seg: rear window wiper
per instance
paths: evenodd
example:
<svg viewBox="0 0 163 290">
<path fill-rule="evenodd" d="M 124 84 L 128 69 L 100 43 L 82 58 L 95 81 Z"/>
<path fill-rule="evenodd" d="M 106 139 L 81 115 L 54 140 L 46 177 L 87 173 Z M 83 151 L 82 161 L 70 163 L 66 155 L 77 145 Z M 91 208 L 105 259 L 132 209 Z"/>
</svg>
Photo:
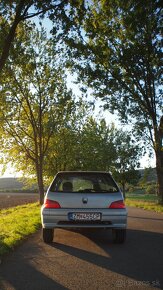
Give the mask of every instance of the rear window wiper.
<svg viewBox="0 0 163 290">
<path fill-rule="evenodd" d="M 97 192 L 93 189 L 91 188 L 87 188 L 85 189 L 79 190 L 76 192 L 82 193 L 93 192 Z"/>
<path fill-rule="evenodd" d="M 117 189 L 108 190 L 102 189 L 97 190 L 89 188 L 85 189 L 76 191 L 80 193 L 88 193 L 86 192 L 91 193 L 110 193 L 117 192 Z"/>
</svg>

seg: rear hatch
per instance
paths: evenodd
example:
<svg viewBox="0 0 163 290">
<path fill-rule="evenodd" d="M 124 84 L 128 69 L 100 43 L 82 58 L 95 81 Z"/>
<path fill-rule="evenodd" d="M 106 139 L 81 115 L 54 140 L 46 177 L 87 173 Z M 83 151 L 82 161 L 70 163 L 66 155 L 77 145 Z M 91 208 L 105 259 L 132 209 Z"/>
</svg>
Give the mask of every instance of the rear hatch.
<svg viewBox="0 0 163 290">
<path fill-rule="evenodd" d="M 49 191 L 47 195 L 47 199 L 58 202 L 59 203 L 61 208 L 76 209 L 92 209 L 109 208 L 112 202 L 122 200 L 122 195 L 120 192 L 112 193 L 68 193 L 58 192 L 54 193 Z"/>
<path fill-rule="evenodd" d="M 93 209 L 108 208 L 112 203 L 116 201 L 123 200 L 122 194 L 119 189 L 117 185 L 110 174 L 105 172 L 59 172 L 54 179 L 54 180 L 48 190 L 46 197 L 49 200 L 55 201 L 59 204 L 61 208 L 73 209 Z"/>
</svg>

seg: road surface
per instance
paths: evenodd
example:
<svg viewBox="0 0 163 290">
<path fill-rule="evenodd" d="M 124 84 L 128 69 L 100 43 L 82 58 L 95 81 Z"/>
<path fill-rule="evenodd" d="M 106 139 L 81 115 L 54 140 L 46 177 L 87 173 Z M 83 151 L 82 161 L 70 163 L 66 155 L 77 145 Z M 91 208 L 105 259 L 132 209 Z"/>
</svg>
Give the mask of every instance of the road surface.
<svg viewBox="0 0 163 290">
<path fill-rule="evenodd" d="M 4 258 L 0 266 L 0 290 L 28 290 L 83 289 L 98 290 L 107 289 L 151 289 L 154 287 L 157 289 L 163 289 L 163 215 L 152 212 L 134 208 L 129 208 L 128 227 L 128 233 L 126 243 L 123 245 L 112 244 L 111 232 L 107 231 L 71 231 L 58 229 L 55 233 L 54 241 L 51 245 L 47 245 L 42 242 L 41 235 L 41 231 L 39 231 L 22 244 L 15 249 L 15 251 Z"/>
</svg>

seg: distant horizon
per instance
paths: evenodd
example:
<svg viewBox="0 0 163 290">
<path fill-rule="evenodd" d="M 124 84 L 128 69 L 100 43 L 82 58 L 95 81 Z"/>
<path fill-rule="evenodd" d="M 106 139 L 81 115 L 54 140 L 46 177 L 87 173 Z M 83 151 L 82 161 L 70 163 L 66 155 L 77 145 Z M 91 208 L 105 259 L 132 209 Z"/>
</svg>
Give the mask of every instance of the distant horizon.
<svg viewBox="0 0 163 290">
<path fill-rule="evenodd" d="M 16 178 L 28 178 L 28 176 L 26 177 L 27 176 L 18 175 L 20 176 L 16 175 L 18 176 L 14 175 L 0 175 L 0 179 L 14 178 L 18 179 Z M 149 166 L 137 168 L 136 170 L 145 170 L 147 168 L 156 168 L 156 166 L 153 166 L 149 165 Z"/>
</svg>

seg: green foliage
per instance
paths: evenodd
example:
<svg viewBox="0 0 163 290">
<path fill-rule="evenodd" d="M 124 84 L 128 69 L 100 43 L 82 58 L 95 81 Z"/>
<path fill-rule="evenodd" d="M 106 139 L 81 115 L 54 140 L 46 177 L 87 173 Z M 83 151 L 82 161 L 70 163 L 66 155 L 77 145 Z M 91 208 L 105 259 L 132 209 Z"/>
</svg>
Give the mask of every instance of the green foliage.
<svg viewBox="0 0 163 290">
<path fill-rule="evenodd" d="M 131 134 L 132 133 L 120 131 L 117 135 L 115 145 L 116 143 L 116 150 L 117 158 L 115 162 L 115 168 L 113 172 L 115 178 L 120 184 L 122 186 L 124 195 L 125 195 L 126 188 L 126 184 L 136 184 L 140 178 L 140 174 L 138 170 L 134 170 L 139 167 L 139 160 L 141 156 L 142 152 L 141 148 L 138 143 L 136 145 L 134 139 L 132 139 Z"/>
<path fill-rule="evenodd" d="M 129 194 L 133 194 L 134 192 L 135 195 L 144 194 L 145 190 L 143 188 L 136 185 L 137 186 L 131 185 L 128 187 L 128 192 Z"/>
<path fill-rule="evenodd" d="M 53 31 L 59 30 L 58 22 L 59 18 L 61 20 L 60 25 L 63 21 L 64 27 L 68 21 L 69 24 L 69 18 L 65 16 L 65 9 L 67 9 L 68 1 L 43 0 L 43 1 L 36 0 L 32 1 L 24 1 L 20 0 L 10 1 L 2 0 L 0 3 L 0 74 L 4 67 L 8 58 L 12 53 L 16 56 L 16 54 L 20 53 L 19 57 L 23 54 L 23 50 L 21 50 L 22 46 L 20 41 L 19 46 L 19 50 L 15 49 L 13 44 L 17 43 L 17 34 L 20 24 L 36 16 L 40 17 L 40 22 L 47 14 L 55 23 Z M 79 0 L 78 5 L 72 3 L 68 5 L 70 10 L 71 5 L 78 8 L 81 6 Z"/>
<path fill-rule="evenodd" d="M 79 143 L 79 133 L 81 129 L 81 124 L 87 113 L 83 107 L 84 106 L 85 107 L 84 103 L 79 103 L 81 104 L 76 104 L 76 109 L 74 106 L 73 114 L 68 116 L 67 115 L 66 121 L 62 122 L 61 126 L 59 127 L 57 131 L 52 137 L 49 143 L 49 154 L 48 158 L 46 158 L 45 163 L 46 171 L 45 169 L 45 174 L 49 177 L 53 177 L 58 171 L 63 170 L 73 170 L 78 167 L 77 166 L 77 162 L 76 157 L 77 159 L 80 144 Z"/>
<path fill-rule="evenodd" d="M 0 255 L 1 255 L 8 252 L 9 251 L 23 239 L 29 235 L 30 234 L 36 232 L 36 230 L 40 227 L 41 223 L 40 218 L 40 208 L 37 203 L 33 203 L 35 204 L 30 204 L 22 206 L 16 206 L 18 207 L 8 209 L 0 210 L 0 226 L 1 230 L 0 235 Z"/>
<path fill-rule="evenodd" d="M 80 140 L 81 144 L 79 156 L 81 169 L 86 170 L 97 170 L 110 171 L 116 158 L 115 141 L 116 130 L 113 124 L 111 126 L 107 126 L 105 121 L 106 120 L 102 119 L 98 122 L 96 122 L 93 118 L 89 118 L 84 125 L 81 134 L 81 139 Z"/>
<path fill-rule="evenodd" d="M 145 190 L 146 193 L 149 194 L 156 194 L 157 192 L 157 186 L 153 184 L 149 185 L 148 185 Z"/>
<path fill-rule="evenodd" d="M 147 0 L 148 2 L 131 0 L 131 1 L 98 1 L 92 1 L 87 12 L 87 16 L 81 21 L 81 25 L 86 34 L 84 38 L 68 38 L 67 42 L 70 47 L 69 53 L 75 60 L 73 64 L 80 74 L 80 78 L 85 81 L 93 89 L 97 96 L 102 98 L 105 102 L 105 107 L 112 111 L 118 111 L 119 117 L 123 120 L 130 122 L 135 123 L 135 129 L 142 134 L 147 134 L 147 130 L 152 128 L 152 121 L 159 122 L 160 114 L 162 110 L 161 86 L 161 24 L 160 1 Z M 82 59 L 81 63 L 76 63 L 76 59 Z M 86 57 L 83 61 L 83 55 Z M 83 49 L 80 48 L 83 44 Z"/>
<path fill-rule="evenodd" d="M 83 113 L 83 108 L 78 107 L 77 114 L 75 117 L 75 123 L 73 117 L 69 122 L 69 126 L 62 127 L 51 141 L 50 145 L 53 149 L 51 151 L 50 160 L 47 160 L 47 175 L 54 176 L 55 173 L 60 170 L 102 170 L 106 171 L 111 170 L 115 159 L 115 146 L 114 142 L 115 136 L 117 132 L 113 125 L 108 126 L 104 120 L 97 121 L 92 117 L 87 116 L 86 112 Z"/>
<path fill-rule="evenodd" d="M 77 111 L 80 117 L 75 116 L 75 123 L 73 117 L 69 122 L 69 126 L 61 127 L 57 134 L 51 138 L 50 144 L 50 148 L 52 148 L 50 155 L 50 159 L 46 160 L 46 172 L 47 176 L 52 177 L 58 170 L 100 170 L 113 172 L 120 181 L 125 178 L 125 182 L 129 181 L 134 183 L 134 177 L 137 181 L 137 172 L 134 172 L 134 167 L 138 165 L 139 152 L 137 146 L 131 143 L 127 132 L 125 133 L 128 137 L 127 139 L 123 138 L 123 143 L 121 138 L 124 134 L 119 130 L 115 128 L 114 124 L 107 125 L 104 119 L 97 120 L 88 116 L 84 120 L 84 116 L 81 118 L 80 107 Z"/>
<path fill-rule="evenodd" d="M 143 186 L 141 187 L 146 188 L 146 186 L 152 183 L 156 183 L 157 182 L 156 169 L 154 168 L 148 167 L 150 168 L 146 168 L 142 171 L 141 175 L 142 173 L 142 176 L 139 182 L 140 186 Z"/>
</svg>

